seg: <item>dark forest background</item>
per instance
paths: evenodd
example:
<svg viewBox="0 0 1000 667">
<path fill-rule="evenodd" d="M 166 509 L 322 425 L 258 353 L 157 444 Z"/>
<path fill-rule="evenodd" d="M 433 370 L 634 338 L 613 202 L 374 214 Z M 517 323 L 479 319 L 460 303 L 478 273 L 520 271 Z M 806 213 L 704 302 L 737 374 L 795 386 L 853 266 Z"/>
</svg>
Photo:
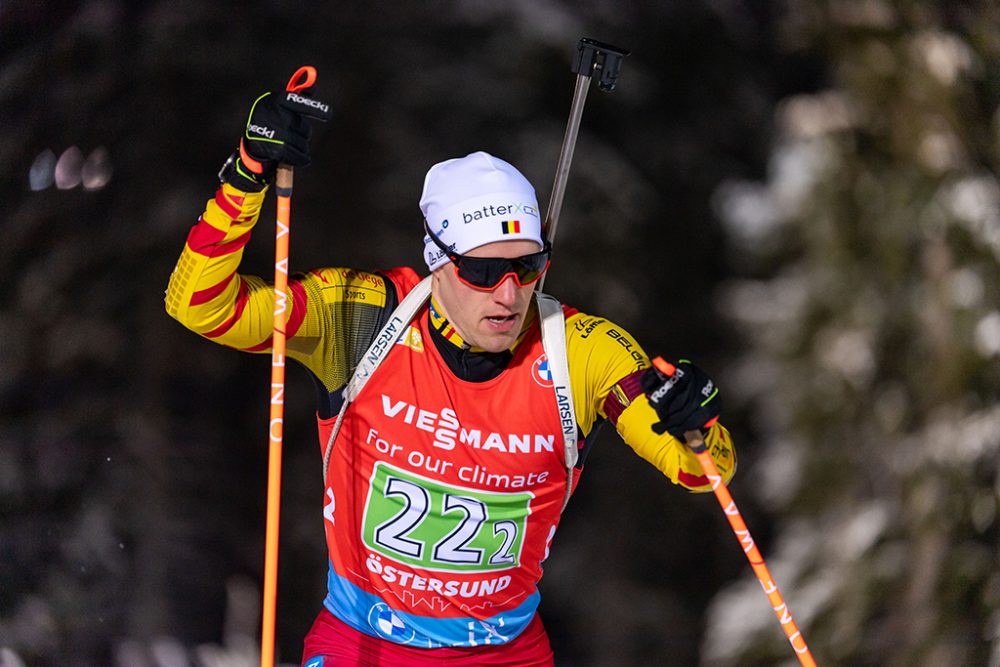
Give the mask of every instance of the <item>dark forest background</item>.
<svg viewBox="0 0 1000 667">
<path fill-rule="evenodd" d="M 731 489 L 821 666 L 1000 666 L 1000 477 L 1000 12 L 995 2 L 895 0 L 430 1 L 353 3 L 114 0 L 71 3 L 0 0 L 0 390 L 0 666 L 232 667 L 256 664 L 266 487 L 268 359 L 218 347 L 182 329 L 163 312 L 163 293 L 188 229 L 214 192 L 218 167 L 235 146 L 250 101 L 308 63 L 319 69 L 318 97 L 332 100 L 336 119 L 313 134 L 313 165 L 296 173 L 291 256 L 295 267 L 421 265 L 419 197 L 424 171 L 437 161 L 483 148 L 519 165 L 547 203 L 574 86 L 569 64 L 583 35 L 630 49 L 616 93 L 589 93 L 547 291 L 582 309 L 605 315 L 630 329 L 651 353 L 693 358 L 719 381 L 741 461 Z M 598 443 L 547 561 L 541 610 L 561 665 L 690 665 L 744 667 L 797 664 L 716 500 L 672 487 L 607 429 Z M 325 581 L 320 464 L 308 380 L 292 367 L 288 376 L 279 593 L 279 658 L 297 665 L 302 639 L 321 603 Z M 270 206 L 247 252 L 244 271 L 271 275 Z"/>
</svg>

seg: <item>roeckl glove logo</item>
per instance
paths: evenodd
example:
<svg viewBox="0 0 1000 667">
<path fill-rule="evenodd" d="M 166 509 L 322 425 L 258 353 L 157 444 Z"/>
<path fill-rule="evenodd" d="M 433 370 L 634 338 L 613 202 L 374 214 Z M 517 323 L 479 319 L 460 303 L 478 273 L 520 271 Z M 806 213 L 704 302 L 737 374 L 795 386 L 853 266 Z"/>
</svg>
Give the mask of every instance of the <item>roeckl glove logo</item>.
<svg viewBox="0 0 1000 667">
<path fill-rule="evenodd" d="M 269 139 L 273 139 L 275 134 L 275 130 L 271 130 L 265 126 L 261 126 L 253 124 L 249 124 L 247 127 L 248 132 L 249 132 L 265 137 Z"/>
<path fill-rule="evenodd" d="M 674 386 L 680 378 L 684 377 L 684 370 L 677 368 L 674 375 L 669 378 L 664 384 L 649 396 L 649 401 L 654 404 L 658 403 Z"/>
<path fill-rule="evenodd" d="M 289 92 L 286 96 L 286 100 L 318 109 L 324 113 L 329 113 L 329 106 L 315 99 L 305 97 Z"/>
</svg>

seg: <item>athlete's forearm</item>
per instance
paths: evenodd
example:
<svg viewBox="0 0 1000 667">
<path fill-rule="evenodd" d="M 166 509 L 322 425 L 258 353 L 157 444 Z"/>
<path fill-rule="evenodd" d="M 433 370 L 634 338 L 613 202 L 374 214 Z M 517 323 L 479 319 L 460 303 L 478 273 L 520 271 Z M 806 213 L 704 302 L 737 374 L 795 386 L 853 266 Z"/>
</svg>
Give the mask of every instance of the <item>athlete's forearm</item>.
<svg viewBox="0 0 1000 667">
<path fill-rule="evenodd" d="M 685 444 L 665 433 L 661 435 L 654 433 L 651 427 L 659 419 L 644 395 L 640 394 L 620 415 L 617 422 L 617 429 L 625 441 L 643 458 L 656 467 L 672 481 L 693 491 L 703 492 L 711 489 L 708 479 L 704 475 L 698 460 Z M 715 423 L 704 438 L 709 451 L 726 484 L 731 479 L 736 467 L 736 454 L 730 434 L 721 424 Z"/>
<path fill-rule="evenodd" d="M 238 270 L 245 248 L 260 212 L 265 193 L 244 193 L 223 184 L 189 233 L 185 246 L 170 279 L 166 295 L 166 311 L 188 328 L 218 343 L 240 348 L 247 348 L 262 343 L 270 334 L 273 297 L 265 280 L 259 277 L 239 275 Z"/>
</svg>

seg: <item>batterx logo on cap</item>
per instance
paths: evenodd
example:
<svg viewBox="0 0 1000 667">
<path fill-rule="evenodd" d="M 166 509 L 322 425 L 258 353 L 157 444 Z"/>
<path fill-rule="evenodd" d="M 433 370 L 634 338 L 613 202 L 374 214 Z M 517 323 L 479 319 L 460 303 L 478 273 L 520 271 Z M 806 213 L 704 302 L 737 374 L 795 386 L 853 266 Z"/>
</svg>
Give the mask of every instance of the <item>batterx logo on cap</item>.
<svg viewBox="0 0 1000 667">
<path fill-rule="evenodd" d="M 515 215 L 519 213 L 538 218 L 537 208 L 531 204 L 515 202 L 497 205 L 490 203 L 484 204 L 481 208 L 477 208 L 471 211 L 462 210 L 461 214 L 464 224 L 467 224 L 492 217 L 510 215 Z"/>
</svg>

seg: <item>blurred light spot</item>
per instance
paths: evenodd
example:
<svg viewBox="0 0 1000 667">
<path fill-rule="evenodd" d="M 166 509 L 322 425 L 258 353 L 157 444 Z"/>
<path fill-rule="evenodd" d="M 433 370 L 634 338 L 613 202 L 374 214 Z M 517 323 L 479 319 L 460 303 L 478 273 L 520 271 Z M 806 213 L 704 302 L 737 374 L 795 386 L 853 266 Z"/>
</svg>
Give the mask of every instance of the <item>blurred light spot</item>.
<svg viewBox="0 0 1000 667">
<path fill-rule="evenodd" d="M 977 272 L 966 267 L 952 273 L 950 280 L 950 289 L 952 302 L 959 307 L 970 308 L 981 303 L 985 290 L 982 278 Z"/>
<path fill-rule="evenodd" d="M 82 178 L 81 174 L 83 162 L 83 155 L 79 148 L 75 146 L 71 146 L 62 153 L 57 162 L 55 168 L 55 182 L 58 189 L 70 189 L 74 188 L 80 184 Z"/>
<path fill-rule="evenodd" d="M 893 463 L 899 474 L 912 477 L 929 462 L 953 467 L 984 460 L 994 462 L 1000 449 L 1000 405 L 994 405 L 982 410 L 970 413 L 952 410 L 945 410 L 920 432 L 907 437 L 898 451 L 902 456 Z"/>
<path fill-rule="evenodd" d="M 964 178 L 953 185 L 949 192 L 948 202 L 953 213 L 957 216 L 970 222 L 985 223 L 992 221 L 995 217 L 997 206 L 1000 202 L 1000 187 L 993 176 L 985 176 Z"/>
<path fill-rule="evenodd" d="M 29 186 L 32 191 L 40 191 L 51 187 L 54 181 L 54 174 L 56 166 L 56 158 L 54 153 L 49 149 L 45 149 L 36 157 L 31 166 L 29 173 Z"/>
<path fill-rule="evenodd" d="M 831 371 L 840 374 L 856 388 L 865 387 L 873 376 L 875 369 L 875 360 L 868 334 L 859 330 L 840 331 L 828 329 L 818 333 L 816 340 L 816 353 L 822 364 Z"/>
<path fill-rule="evenodd" d="M 836 168 L 836 157 L 830 142 L 823 140 L 801 140 L 782 143 L 775 149 L 768 166 L 779 209 L 789 215 L 795 215 L 803 206 L 817 184 L 822 182 L 825 174 Z"/>
<path fill-rule="evenodd" d="M 768 188 L 760 184 L 744 181 L 726 181 L 720 185 L 714 194 L 712 201 L 719 216 L 740 243 L 758 243 L 778 225 L 778 213 Z"/>
<path fill-rule="evenodd" d="M 941 83 L 947 85 L 953 85 L 960 75 L 972 69 L 975 63 L 973 53 L 968 44 L 957 36 L 939 32 L 928 32 L 915 37 L 912 46 L 912 51 L 915 57 L 922 60 L 930 73 Z"/>
<path fill-rule="evenodd" d="M 87 158 L 82 167 L 81 176 L 83 186 L 85 190 L 91 191 L 100 189 L 104 187 L 110 182 L 113 170 L 108 150 L 102 146 L 94 150 Z"/>
<path fill-rule="evenodd" d="M 963 151 L 959 140 L 951 130 L 942 120 L 938 119 L 940 122 L 935 123 L 938 127 L 924 135 L 920 141 L 917 152 L 921 162 L 931 169 L 939 173 L 951 169 L 957 168 L 962 161 Z"/>
<path fill-rule="evenodd" d="M 14 651 L 5 647 L 0 649 L 0 665 L 3 665 L 7 667 L 25 667 L 25 663 L 20 658 Z M 2 5 L 0 5 L 0 11 L 2 11 Z"/>
<path fill-rule="evenodd" d="M 842 92 L 827 91 L 812 95 L 796 95 L 783 100 L 779 105 L 777 113 L 779 123 L 790 136 L 804 138 L 813 138 L 849 128 L 857 124 L 858 114 L 856 106 L 850 98 Z"/>
<path fill-rule="evenodd" d="M 1000 312 L 993 311 L 980 320 L 975 329 L 974 338 L 974 344 L 978 352 L 985 357 L 990 357 L 1000 355 Z"/>
<path fill-rule="evenodd" d="M 803 442 L 781 439 L 771 441 L 762 456 L 760 465 L 755 471 L 755 480 L 759 480 L 756 492 L 764 504 L 773 511 L 780 512 L 790 505 L 802 486 L 798 481 L 802 479 L 803 459 L 805 448 Z"/>
<path fill-rule="evenodd" d="M 942 204 L 958 221 L 964 227 L 980 241 L 990 247 L 996 257 L 1000 258 L 1000 184 L 993 175 L 981 175 L 961 179 L 942 190 L 938 195 Z"/>
<path fill-rule="evenodd" d="M 774 325 L 784 325 L 789 326 L 797 322 L 805 310 L 809 296 L 804 279 L 798 274 L 765 281 L 741 280 L 732 282 L 723 294 L 721 300 L 732 318 L 751 327 L 771 327 L 772 333 Z"/>
<path fill-rule="evenodd" d="M 890 513 L 883 503 L 875 501 L 860 510 L 854 509 L 844 525 L 837 530 L 838 538 L 834 542 L 841 558 L 848 562 L 852 561 L 862 556 L 874 546 L 885 532 L 889 523 Z"/>
</svg>

